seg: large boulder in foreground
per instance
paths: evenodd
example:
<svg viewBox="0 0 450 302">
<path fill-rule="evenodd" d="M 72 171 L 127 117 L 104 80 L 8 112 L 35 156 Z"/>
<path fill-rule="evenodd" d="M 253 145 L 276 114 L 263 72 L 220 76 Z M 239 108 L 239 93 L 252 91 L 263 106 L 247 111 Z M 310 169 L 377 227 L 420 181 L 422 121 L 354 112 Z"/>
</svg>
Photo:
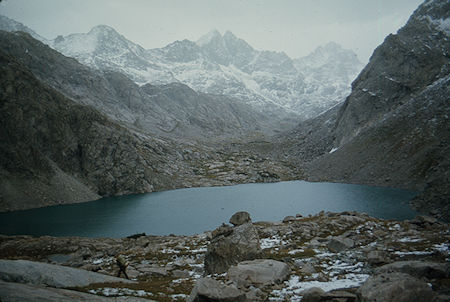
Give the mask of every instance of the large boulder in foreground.
<svg viewBox="0 0 450 302">
<path fill-rule="evenodd" d="M 80 269 L 44 263 L 22 260 L 0 260 L 0 279 L 7 282 L 25 283 L 37 285 L 42 285 L 59 288 L 76 287 L 83 287 L 95 283 L 118 282 L 133 282 L 128 280 L 105 275 Z"/>
<path fill-rule="evenodd" d="M 245 293 L 233 286 L 223 284 L 222 282 L 215 280 L 211 278 L 200 278 L 196 283 L 187 301 L 190 302 L 207 302 L 211 301 L 220 302 L 243 302 L 247 301 Z"/>
<path fill-rule="evenodd" d="M 429 285 L 423 281 L 406 274 L 400 273 L 386 273 L 384 274 L 376 275 L 371 277 L 358 289 L 357 294 L 360 302 L 377 302 L 381 301 L 386 302 L 399 302 L 422 301 L 432 301 L 435 295 Z"/>
<path fill-rule="evenodd" d="M 154 301 L 142 298 L 126 296 L 127 297 L 105 297 L 81 292 L 70 290 L 32 285 L 8 282 L 0 281 L 0 301 L 9 302 L 34 302 L 38 301 L 53 302 L 111 302 L 115 301 L 119 302 L 151 302 Z"/>
<path fill-rule="evenodd" d="M 205 255 L 205 270 L 206 274 L 223 273 L 227 271 L 231 266 L 245 260 L 252 260 L 258 258 L 261 252 L 258 233 L 255 227 L 250 223 L 246 223 L 233 228 L 231 233 L 228 232 L 217 236 L 211 240 L 211 242 Z"/>
<path fill-rule="evenodd" d="M 253 285 L 258 287 L 267 285 L 278 284 L 286 280 L 291 272 L 289 266 L 285 263 L 269 259 L 258 259 L 250 261 L 245 261 L 241 262 L 235 266 L 232 266 L 228 271 L 228 278 L 236 283 L 240 286 L 249 287 L 247 286 Z"/>
</svg>

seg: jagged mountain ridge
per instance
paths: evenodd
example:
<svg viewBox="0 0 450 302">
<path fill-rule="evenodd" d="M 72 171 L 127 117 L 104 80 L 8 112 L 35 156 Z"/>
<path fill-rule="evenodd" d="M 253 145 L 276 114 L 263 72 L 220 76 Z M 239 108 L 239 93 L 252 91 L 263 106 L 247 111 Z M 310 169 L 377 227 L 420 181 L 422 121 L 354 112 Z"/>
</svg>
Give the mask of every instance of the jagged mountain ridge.
<svg viewBox="0 0 450 302">
<path fill-rule="evenodd" d="M 306 158 L 312 161 L 305 166 L 310 180 L 368 184 L 385 186 L 400 187 L 417 190 L 425 190 L 416 200 L 417 207 L 445 219 L 450 219 L 449 189 L 450 177 L 450 129 L 449 125 L 450 105 L 448 100 L 450 75 L 450 5 L 447 1 L 427 0 L 412 15 L 406 25 L 395 34 L 389 35 L 385 40 L 374 52 L 368 64 L 352 84 L 352 92 L 342 105 L 307 123 L 303 123 L 286 139 L 290 144 L 287 152 L 303 158 L 312 152 L 323 155 L 316 158 Z M 315 129 L 307 125 L 319 126 L 322 122 L 332 126 Z M 307 155 L 297 151 L 298 147 L 302 150 L 311 149 Z M 296 139 L 300 140 L 292 144 Z"/>
<path fill-rule="evenodd" d="M 337 64 L 334 62 L 327 62 L 313 69 L 315 74 L 310 77 L 311 70 L 297 70 L 293 60 L 284 53 L 255 50 L 246 42 L 228 31 L 223 36 L 217 31 L 213 31 L 195 42 L 187 40 L 177 41 L 159 49 L 144 50 L 126 39 L 111 28 L 104 26 L 97 26 L 87 34 L 79 34 L 67 36 L 54 41 L 53 47 L 66 55 L 71 56 L 90 66 L 101 69 L 110 69 L 122 72 L 139 84 L 181 82 L 198 91 L 231 96 L 244 100 L 259 109 L 278 111 L 292 111 L 300 114 L 301 119 L 312 117 L 341 101 L 349 92 L 349 85 L 362 66 L 355 54 L 338 46 L 325 48 L 324 50 L 346 55 L 340 57 L 348 68 L 335 74 L 329 74 L 335 69 L 325 66 Z M 93 50 L 88 48 L 82 51 L 76 46 L 79 40 L 93 40 L 97 41 L 97 48 Z M 329 80 L 324 86 L 318 79 L 318 74 L 325 72 Z M 94 38 L 100 36 L 110 36 L 108 43 L 102 43 L 102 39 Z"/>
<path fill-rule="evenodd" d="M 249 104 L 260 111 L 270 111 L 280 118 L 284 118 L 289 111 L 298 114 L 301 120 L 313 117 L 342 101 L 350 91 L 350 83 L 363 66 L 352 51 L 343 49 L 333 42 L 324 47 L 320 47 L 311 55 L 294 61 L 284 53 L 256 50 L 243 40 L 228 31 L 222 35 L 217 31 L 212 31 L 195 42 L 187 40 L 176 41 L 162 48 L 146 50 L 118 33 L 112 28 L 104 25 L 98 25 L 85 34 L 73 34 L 66 36 L 59 36 L 53 40 L 49 41 L 41 37 L 39 39 L 65 55 L 75 58 L 83 64 L 97 69 L 121 72 L 140 85 L 147 83 L 154 84 L 168 84 L 174 82 L 184 83 L 196 91 L 213 94 L 231 96 Z M 14 20 L 1 16 L 0 29 L 9 31 L 21 29 Z M 323 60 L 321 64 L 309 64 L 307 60 L 320 51 L 333 60 Z M 26 32 L 33 32 L 22 25 Z"/>
<path fill-rule="evenodd" d="M 158 135 L 189 139 L 190 138 L 205 139 L 234 136 L 255 133 L 272 133 L 278 129 L 293 125 L 295 120 L 284 119 L 264 113 L 255 112 L 251 107 L 231 98 L 198 93 L 185 85 L 178 83 L 157 86 L 148 84 L 139 86 L 120 73 L 112 71 L 101 71 L 92 69 L 81 64 L 72 58 L 68 58 L 38 41 L 25 34 L 4 32 L 0 32 L 1 49 L 17 58 L 25 65 L 41 80 L 80 104 L 93 106 L 110 117 L 133 127 Z"/>
</svg>

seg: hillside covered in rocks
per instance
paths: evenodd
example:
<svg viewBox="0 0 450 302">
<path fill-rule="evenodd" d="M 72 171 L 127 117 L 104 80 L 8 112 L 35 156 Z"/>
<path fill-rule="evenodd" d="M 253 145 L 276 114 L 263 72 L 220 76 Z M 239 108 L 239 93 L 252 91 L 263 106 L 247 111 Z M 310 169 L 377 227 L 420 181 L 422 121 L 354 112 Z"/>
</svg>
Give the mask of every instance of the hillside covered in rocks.
<svg viewBox="0 0 450 302">
<path fill-rule="evenodd" d="M 230 220 L 231 225 L 224 224 L 214 231 L 192 236 L 147 236 L 140 234 L 121 239 L 32 237 L 26 236 L 0 236 L 0 300 L 5 301 L 34 301 L 39 298 L 48 301 L 153 301 L 364 301 L 446 301 L 450 298 L 449 241 L 449 225 L 428 217 L 420 216 L 412 220 L 400 222 L 376 219 L 363 214 L 350 212 L 338 213 L 321 213 L 311 217 L 289 216 L 279 222 L 252 222 L 247 212 L 237 212 Z M 119 269 L 114 258 L 121 253 L 129 263 L 127 273 L 131 280 L 115 278 Z"/>
</svg>

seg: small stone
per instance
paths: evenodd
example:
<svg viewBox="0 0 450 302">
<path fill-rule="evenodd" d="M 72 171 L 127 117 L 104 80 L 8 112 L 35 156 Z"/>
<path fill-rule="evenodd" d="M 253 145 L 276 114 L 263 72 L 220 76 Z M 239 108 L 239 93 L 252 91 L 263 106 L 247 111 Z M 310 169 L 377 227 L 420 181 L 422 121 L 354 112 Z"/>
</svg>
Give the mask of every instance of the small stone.
<svg viewBox="0 0 450 302">
<path fill-rule="evenodd" d="M 286 223 L 296 221 L 296 218 L 293 216 L 287 216 L 283 219 L 283 223 Z"/>
<path fill-rule="evenodd" d="M 305 266 L 304 264 L 300 270 L 300 272 L 304 273 L 305 274 L 309 274 L 309 275 L 313 274 L 317 272 L 313 265 L 309 264 L 311 263 L 306 263 Z"/>
<path fill-rule="evenodd" d="M 322 300 L 322 296 L 326 293 L 320 288 L 316 287 L 312 287 L 300 293 L 303 295 L 302 301 L 305 302 L 319 302 Z"/>
<path fill-rule="evenodd" d="M 177 269 L 172 271 L 172 275 L 176 278 L 187 278 L 191 275 L 190 274 L 188 270 L 179 270 Z"/>
<path fill-rule="evenodd" d="M 160 277 L 165 277 L 169 274 L 166 268 L 160 267 L 148 267 L 144 268 L 141 268 L 140 271 L 144 274 L 151 276 Z"/>
<path fill-rule="evenodd" d="M 387 252 L 374 250 L 375 251 L 370 251 L 367 256 L 367 261 L 370 263 L 368 264 L 374 265 L 383 264 L 388 262 L 388 257 Z"/>
<path fill-rule="evenodd" d="M 241 225 L 245 223 L 251 222 L 250 214 L 249 213 L 244 211 L 239 211 L 241 212 L 235 212 L 237 213 L 233 214 L 229 221 L 229 222 L 235 226 L 237 226 Z"/>
<path fill-rule="evenodd" d="M 310 240 L 308 244 L 308 248 L 312 248 L 311 249 L 319 247 L 321 244 L 317 239 L 313 239 L 311 240 Z"/>
<path fill-rule="evenodd" d="M 224 224 L 221 225 L 221 226 L 216 229 L 212 231 L 211 236 L 212 239 L 221 236 L 226 236 L 230 235 L 233 231 L 233 229 L 231 226 Z"/>
</svg>

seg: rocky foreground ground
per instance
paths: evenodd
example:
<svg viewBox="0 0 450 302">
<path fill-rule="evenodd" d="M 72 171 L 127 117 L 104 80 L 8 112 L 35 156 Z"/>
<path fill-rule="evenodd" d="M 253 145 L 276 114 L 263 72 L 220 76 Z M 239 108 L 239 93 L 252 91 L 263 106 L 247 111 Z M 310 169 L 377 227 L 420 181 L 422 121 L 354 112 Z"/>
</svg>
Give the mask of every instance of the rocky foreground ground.
<svg viewBox="0 0 450 302">
<path fill-rule="evenodd" d="M 214 231 L 192 236 L 153 236 L 137 235 L 121 239 L 101 238 L 0 236 L 0 301 L 186 301 L 446 301 L 450 301 L 449 225 L 428 217 L 421 216 L 409 221 L 391 221 L 377 219 L 364 214 L 350 212 L 338 213 L 322 213 L 310 217 L 288 216 L 281 222 L 252 222 L 246 212 L 238 212 L 229 220 L 233 225 L 223 225 Z M 116 277 L 119 269 L 114 258 L 122 253 L 129 263 L 127 272 L 131 280 Z"/>
</svg>

